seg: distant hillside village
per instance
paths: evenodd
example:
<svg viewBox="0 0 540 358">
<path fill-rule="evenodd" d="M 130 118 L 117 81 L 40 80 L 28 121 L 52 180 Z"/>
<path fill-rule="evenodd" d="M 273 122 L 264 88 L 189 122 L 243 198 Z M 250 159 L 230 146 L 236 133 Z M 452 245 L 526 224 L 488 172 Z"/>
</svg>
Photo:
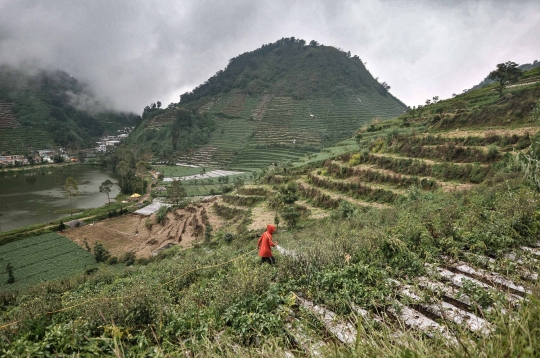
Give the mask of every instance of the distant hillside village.
<svg viewBox="0 0 540 358">
<path fill-rule="evenodd" d="M 56 149 L 51 149 L 33 150 L 24 155 L 6 155 L 0 154 L 0 167 L 16 167 L 39 164 L 69 162 L 77 162 L 81 159 L 73 154 L 61 147 Z M 129 136 L 134 127 L 126 127 L 123 129 L 118 130 L 118 135 L 105 135 L 96 142 L 97 146 L 93 148 L 85 149 L 78 151 L 84 158 L 90 158 L 95 157 L 97 153 L 102 153 L 112 149 L 120 144 L 125 139 Z"/>
</svg>

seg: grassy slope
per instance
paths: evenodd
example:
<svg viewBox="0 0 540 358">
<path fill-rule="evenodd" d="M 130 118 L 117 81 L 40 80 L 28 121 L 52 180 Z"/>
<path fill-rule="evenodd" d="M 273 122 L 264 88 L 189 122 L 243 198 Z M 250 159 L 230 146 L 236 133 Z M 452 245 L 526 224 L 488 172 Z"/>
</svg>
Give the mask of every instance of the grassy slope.
<svg viewBox="0 0 540 358">
<path fill-rule="evenodd" d="M 68 281 L 48 283 L 17 295 L 3 295 L 2 321 L 23 320 L 18 325 L 7 330 L 2 337 L 6 354 L 17 355 L 33 352 L 64 352 L 68 354 L 92 352 L 103 355 L 141 356 L 150 354 L 177 355 L 188 349 L 201 356 L 284 356 L 286 351 L 302 354 L 302 345 L 293 339 L 295 325 L 301 324 L 305 335 L 328 345 L 325 355 L 350 356 L 532 356 L 540 349 L 537 323 L 540 319 L 539 286 L 521 277 L 524 267 L 537 272 L 539 264 L 525 255 L 526 265 L 517 265 L 502 255 L 525 245 L 535 245 L 540 234 L 538 191 L 523 175 L 510 153 L 515 145 L 505 139 L 520 128 L 536 126 L 539 121 L 519 106 L 520 97 L 525 106 L 538 90 L 538 86 L 511 90 L 515 98 L 497 106 L 490 104 L 492 92 L 474 92 L 427 108 L 420 117 L 406 117 L 365 127 L 358 134 L 359 147 L 348 143 L 305 158 L 309 165 L 294 168 L 281 166 L 265 172 L 259 190 L 252 189 L 254 195 L 281 190 L 278 183 L 301 180 L 318 189 L 306 174 L 312 174 L 334 182 L 350 180 L 349 170 L 385 170 L 404 177 L 410 165 L 400 166 L 393 158 L 396 154 L 431 170 L 436 165 L 408 147 L 415 137 L 424 148 L 434 144 L 420 139 L 430 134 L 450 151 L 465 142 L 453 139 L 456 126 L 442 122 L 455 113 L 435 111 L 440 107 L 451 107 L 463 99 L 468 109 L 459 114 L 459 132 L 475 147 L 495 146 L 499 154 L 494 162 L 478 163 L 491 168 L 475 183 L 468 182 L 468 190 L 445 190 L 443 184 L 457 184 L 469 178 L 457 169 L 444 171 L 435 180 L 440 187 L 408 186 L 404 195 L 382 211 L 370 203 L 378 201 L 376 194 L 367 198 L 363 207 L 344 204 L 353 199 L 353 191 L 343 192 L 335 210 L 330 199 L 304 192 L 306 202 L 333 213 L 329 219 L 303 221 L 296 230 L 282 230 L 275 237 L 283 246 L 301 253 L 297 258 L 278 255 L 278 267 L 259 266 L 256 254 L 241 255 L 254 249 L 259 233 L 243 232 L 243 218 L 234 220 L 239 229 L 228 244 L 225 231 L 215 233 L 213 242 L 207 246 L 181 252 L 171 250 L 147 264 L 120 271 L 113 267 L 103 267 L 92 277 L 74 277 Z M 441 339 L 431 339 L 413 330 L 396 337 L 393 333 L 404 328 L 391 319 L 375 327 L 352 314 L 350 302 L 376 313 L 386 312 L 392 305 L 398 292 L 386 281 L 389 277 L 415 285 L 419 275 L 427 275 L 424 263 L 441 264 L 441 254 L 481 266 L 475 255 L 488 255 L 496 261 L 487 268 L 534 289 L 528 300 L 517 308 L 494 290 L 480 290 L 473 285 L 462 288 L 479 309 L 494 306 L 483 314 L 497 328 L 493 334 L 484 336 L 457 329 L 452 332 L 460 343 L 454 346 Z M 306 298 L 330 308 L 341 318 L 351 320 L 360 331 L 358 343 L 351 348 L 340 343 L 308 312 L 300 307 L 291 292 L 302 292 Z M 53 316 L 34 317 L 37 313 L 81 303 L 85 298 L 92 301 Z M 382 168 L 376 163 L 365 162 L 370 154 L 390 158 L 388 167 Z M 476 130 L 496 127 L 509 135 L 495 138 Z M 334 171 L 330 162 L 323 159 L 331 159 L 345 170 Z M 130 296 L 125 299 L 110 301 L 106 297 Z M 362 179 L 361 183 L 368 186 L 376 179 Z M 378 185 L 389 186 L 388 179 L 381 179 Z M 441 164 L 460 166 L 438 158 Z M 327 192 L 337 195 L 334 187 Z"/>
</svg>

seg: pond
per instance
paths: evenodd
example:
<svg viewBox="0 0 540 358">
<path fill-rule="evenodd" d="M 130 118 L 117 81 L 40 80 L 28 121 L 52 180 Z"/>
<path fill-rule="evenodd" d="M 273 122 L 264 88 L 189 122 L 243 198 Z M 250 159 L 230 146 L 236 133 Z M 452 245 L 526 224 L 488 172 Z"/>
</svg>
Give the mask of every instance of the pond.
<svg viewBox="0 0 540 358">
<path fill-rule="evenodd" d="M 107 203 L 107 195 L 98 191 L 101 183 L 108 179 L 115 183 L 110 192 L 111 201 L 119 192 L 116 176 L 110 170 L 86 165 L 70 165 L 55 168 L 40 168 L 32 170 L 17 171 L 0 173 L 0 212 L 4 213 L 0 218 L 0 231 L 7 231 L 29 225 L 48 222 L 69 216 L 70 202 L 69 198 L 64 195 L 63 187 L 67 177 L 72 176 L 78 184 L 79 195 L 72 198 L 72 209 L 88 209 L 102 206 Z"/>
</svg>

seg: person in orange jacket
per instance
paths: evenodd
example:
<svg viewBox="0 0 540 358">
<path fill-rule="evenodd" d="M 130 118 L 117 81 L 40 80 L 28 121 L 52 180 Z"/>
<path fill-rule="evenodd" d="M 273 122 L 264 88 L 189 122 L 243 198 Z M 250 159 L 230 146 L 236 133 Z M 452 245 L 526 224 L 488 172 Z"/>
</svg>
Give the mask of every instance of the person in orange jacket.
<svg viewBox="0 0 540 358">
<path fill-rule="evenodd" d="M 267 226 L 267 231 L 263 233 L 258 242 L 259 255 L 261 258 L 261 264 L 267 262 L 272 265 L 276 263 L 272 253 L 271 247 L 275 247 L 279 243 L 272 241 L 272 235 L 276 230 L 276 226 L 269 224 Z"/>
</svg>

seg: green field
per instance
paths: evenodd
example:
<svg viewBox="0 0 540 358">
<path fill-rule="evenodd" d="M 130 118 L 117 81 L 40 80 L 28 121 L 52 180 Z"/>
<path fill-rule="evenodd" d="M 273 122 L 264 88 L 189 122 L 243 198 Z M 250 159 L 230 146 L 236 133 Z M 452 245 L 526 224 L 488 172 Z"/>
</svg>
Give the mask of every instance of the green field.
<svg viewBox="0 0 540 358">
<path fill-rule="evenodd" d="M 90 268 L 97 266 L 93 255 L 89 253 L 73 242 L 65 237 L 55 233 L 41 235 L 32 237 L 0 246 L 0 291 L 13 288 L 17 288 L 38 283 L 49 280 L 67 277 Z M 13 267 L 13 272 L 15 279 L 15 283 L 11 284 L 7 284 L 8 275 L 5 271 L 6 266 L 9 262 Z"/>
</svg>

